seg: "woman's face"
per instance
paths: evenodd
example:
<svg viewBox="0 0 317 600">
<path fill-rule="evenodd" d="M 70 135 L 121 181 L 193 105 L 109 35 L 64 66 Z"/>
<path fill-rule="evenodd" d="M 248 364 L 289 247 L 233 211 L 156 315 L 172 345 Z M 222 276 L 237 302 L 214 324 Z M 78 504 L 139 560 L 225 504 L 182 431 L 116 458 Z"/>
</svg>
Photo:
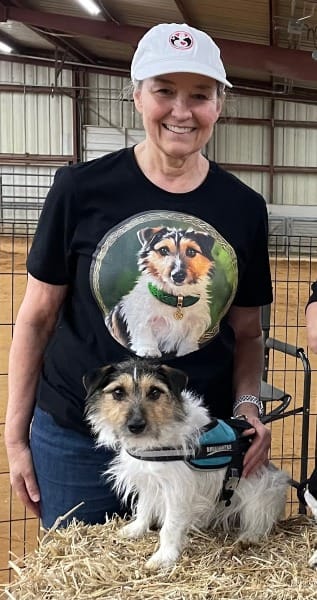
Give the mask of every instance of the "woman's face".
<svg viewBox="0 0 317 600">
<path fill-rule="evenodd" d="M 174 73 L 144 80 L 134 92 L 134 99 L 137 110 L 142 114 L 143 122 L 147 138 L 158 149 L 168 156 L 176 158 L 183 158 L 198 152 L 205 146 L 212 134 L 214 124 L 220 115 L 222 102 L 217 95 L 217 85 L 215 80 L 205 76 L 188 73 Z"/>
</svg>

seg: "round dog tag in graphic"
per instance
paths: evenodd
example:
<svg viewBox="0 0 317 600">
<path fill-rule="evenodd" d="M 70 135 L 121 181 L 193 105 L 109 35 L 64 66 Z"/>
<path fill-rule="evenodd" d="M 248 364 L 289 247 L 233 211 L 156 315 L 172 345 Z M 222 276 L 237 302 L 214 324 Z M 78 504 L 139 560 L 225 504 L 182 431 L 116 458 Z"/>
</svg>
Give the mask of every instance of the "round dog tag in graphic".
<svg viewBox="0 0 317 600">
<path fill-rule="evenodd" d="M 202 220 L 183 213 L 164 211 L 141 213 L 121 223 L 106 234 L 97 247 L 92 260 L 90 275 L 91 289 L 103 314 L 105 325 L 111 334 L 120 344 L 141 357 L 181 356 L 195 351 L 211 341 L 218 332 L 221 319 L 229 309 L 236 292 L 238 275 L 236 254 L 232 248 L 215 229 Z"/>
</svg>

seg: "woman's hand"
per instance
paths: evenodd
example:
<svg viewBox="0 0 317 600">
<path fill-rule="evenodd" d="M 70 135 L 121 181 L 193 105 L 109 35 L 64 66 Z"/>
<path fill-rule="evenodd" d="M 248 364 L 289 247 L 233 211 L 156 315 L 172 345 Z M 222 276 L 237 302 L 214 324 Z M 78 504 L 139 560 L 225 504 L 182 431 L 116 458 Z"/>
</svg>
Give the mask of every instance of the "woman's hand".
<svg viewBox="0 0 317 600">
<path fill-rule="evenodd" d="M 29 446 L 21 442 L 21 443 L 11 445 L 7 443 L 7 454 L 9 463 L 10 475 L 10 481 L 13 489 L 26 508 L 30 510 L 35 516 L 40 517 L 40 508 L 39 504 L 40 498 L 40 494 L 33 467 L 33 463 L 31 453 Z"/>
<path fill-rule="evenodd" d="M 258 417 L 252 416 L 248 417 L 248 421 L 253 427 L 244 431 L 243 435 L 247 436 L 255 433 L 252 443 L 244 458 L 243 465 L 243 471 L 242 476 L 247 477 L 258 470 L 262 466 L 268 464 L 268 457 L 271 444 L 271 433 L 269 429 L 265 427 Z"/>
</svg>

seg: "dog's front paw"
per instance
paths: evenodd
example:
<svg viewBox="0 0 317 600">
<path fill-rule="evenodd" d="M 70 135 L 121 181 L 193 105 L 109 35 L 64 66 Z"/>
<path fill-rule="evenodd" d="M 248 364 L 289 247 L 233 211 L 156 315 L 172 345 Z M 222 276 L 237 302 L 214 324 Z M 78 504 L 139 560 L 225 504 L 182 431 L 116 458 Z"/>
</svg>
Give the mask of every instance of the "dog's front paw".
<svg viewBox="0 0 317 600">
<path fill-rule="evenodd" d="M 316 522 L 317 522 L 317 499 L 310 493 L 308 489 L 307 489 L 304 494 L 304 497 L 306 502 L 308 506 L 311 510 L 313 516 Z"/>
<path fill-rule="evenodd" d="M 142 523 L 136 520 L 129 523 L 119 530 L 119 536 L 125 538 L 136 539 L 141 537 L 146 533 L 147 529 L 147 527 Z"/>
<path fill-rule="evenodd" d="M 161 357 L 162 355 L 158 347 L 156 346 L 144 346 L 146 345 L 141 346 L 137 344 L 133 344 L 131 347 L 131 350 L 136 353 L 139 357 L 150 358 Z"/>
<path fill-rule="evenodd" d="M 168 568 L 174 566 L 179 556 L 179 552 L 175 549 L 167 551 L 169 552 L 164 551 L 160 548 L 159 550 L 152 555 L 145 565 L 146 569 L 153 570 L 157 570 L 161 568 Z"/>
<path fill-rule="evenodd" d="M 308 562 L 309 566 L 313 568 L 317 568 L 317 550 L 316 550 L 311 557 Z"/>
<path fill-rule="evenodd" d="M 131 345 L 131 349 L 136 355 L 144 357 L 153 358 L 157 356 L 162 356 L 162 352 L 159 349 L 158 345 L 153 341 L 146 342 L 145 340 L 142 340 L 142 344 L 140 344 L 139 340 L 134 340 Z"/>
</svg>

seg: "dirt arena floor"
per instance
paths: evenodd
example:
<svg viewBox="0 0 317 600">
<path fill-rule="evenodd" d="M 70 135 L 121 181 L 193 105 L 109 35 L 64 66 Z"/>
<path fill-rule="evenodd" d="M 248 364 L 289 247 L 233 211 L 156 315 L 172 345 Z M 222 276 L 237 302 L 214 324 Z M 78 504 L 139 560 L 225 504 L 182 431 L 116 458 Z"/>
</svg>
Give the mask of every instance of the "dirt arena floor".
<svg viewBox="0 0 317 600">
<path fill-rule="evenodd" d="M 0 487 L 1 491 L 0 508 L 0 583 L 6 582 L 8 578 L 7 564 L 9 550 L 19 556 L 35 548 L 39 527 L 38 521 L 24 511 L 18 500 L 11 495 L 6 455 L 3 442 L 4 419 L 7 393 L 7 361 L 13 326 L 19 305 L 23 295 L 26 283 L 25 260 L 32 237 L 23 231 L 20 235 L 8 233 L 0 235 Z M 270 336 L 302 348 L 307 352 L 304 311 L 312 281 L 317 279 L 317 261 L 295 251 L 287 257 L 276 257 L 271 259 L 272 274 L 274 289 L 274 303 L 272 307 Z M 296 415 L 272 423 L 272 457 L 275 463 L 289 472 L 295 480 L 299 478 L 302 443 L 302 415 Z M 287 391 L 292 397 L 292 403 L 289 408 L 301 406 L 303 401 L 303 387 L 304 381 L 302 363 L 300 359 L 296 359 L 279 352 L 271 352 L 268 379 L 274 386 Z M 309 426 L 308 473 L 313 468 L 316 444 L 317 380 L 317 356 L 309 355 L 312 371 Z M 298 509 L 295 490 L 291 489 L 287 513 L 296 513 Z"/>
</svg>

